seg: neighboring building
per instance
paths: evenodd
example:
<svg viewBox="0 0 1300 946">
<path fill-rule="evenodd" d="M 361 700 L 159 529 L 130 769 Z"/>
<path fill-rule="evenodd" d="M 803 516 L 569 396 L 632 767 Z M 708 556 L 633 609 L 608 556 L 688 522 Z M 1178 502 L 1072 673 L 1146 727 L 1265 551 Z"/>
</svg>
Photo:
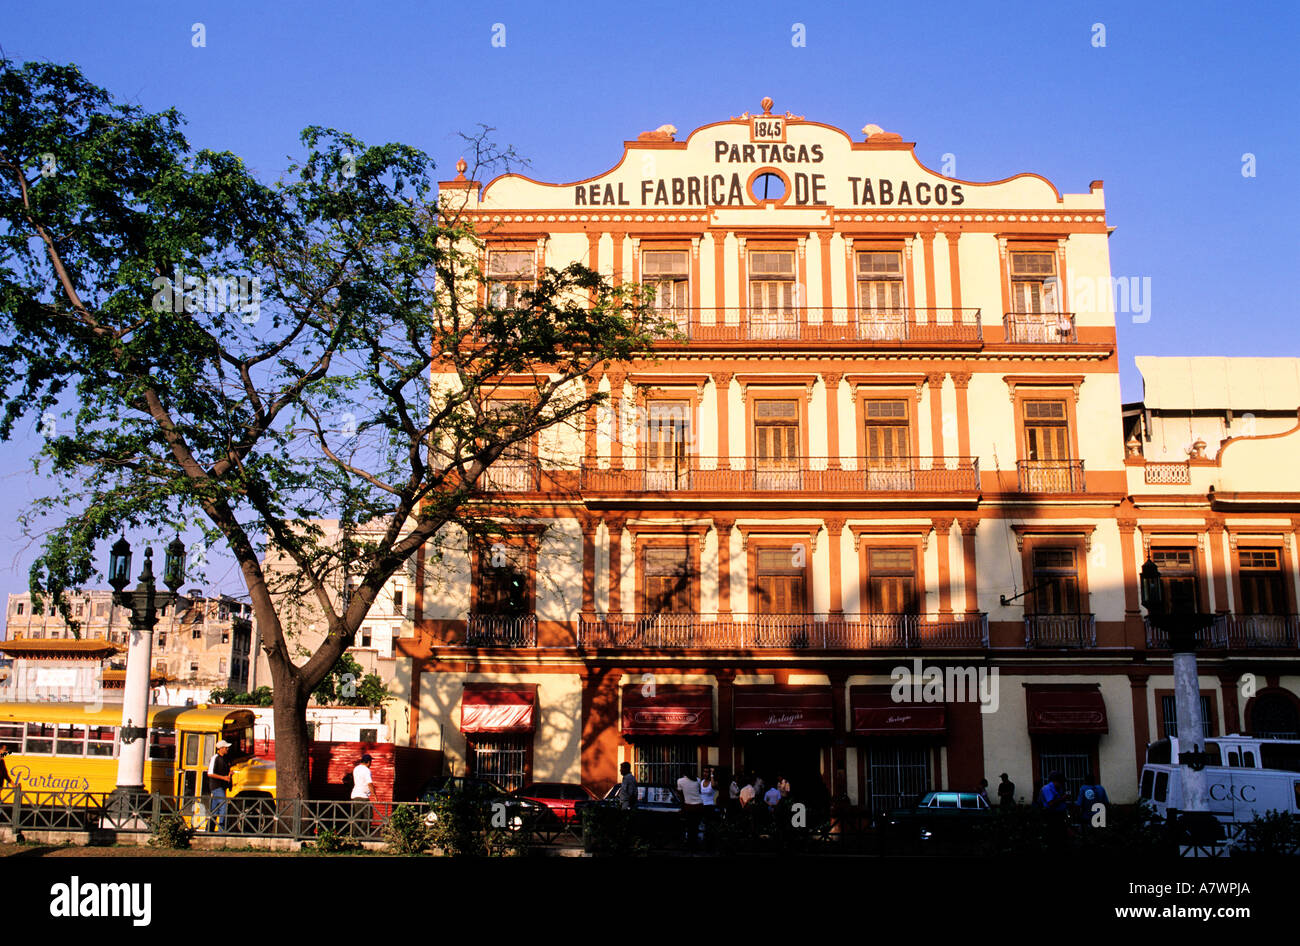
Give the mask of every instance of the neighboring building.
<svg viewBox="0 0 1300 946">
<path fill-rule="evenodd" d="M 357 633 L 354 644 L 348 651 L 358 662 L 366 674 L 374 673 L 387 684 L 393 680 L 396 670 L 394 646 L 404 627 L 411 619 L 411 601 L 410 594 L 412 565 L 389 578 Z M 318 603 L 310 592 L 286 594 L 281 583 L 286 575 L 292 575 L 296 567 L 288 557 L 272 551 L 264 558 L 263 565 L 291 652 L 298 662 L 316 649 L 324 639 L 327 624 Z M 257 685 L 273 685 L 265 652 L 258 645 L 255 678 Z M 316 523 L 325 531 L 324 542 L 336 540 L 339 535 L 339 524 L 336 519 Z M 341 573 L 328 591 L 336 607 L 344 583 Z M 360 527 L 357 534 L 364 536 L 366 527 Z"/>
<path fill-rule="evenodd" d="M 784 773 L 805 798 L 841 793 L 877 813 L 935 787 L 972 788 L 1006 770 L 1024 798 L 1054 768 L 1075 786 L 1094 769 L 1116 801 L 1133 801 L 1145 743 L 1169 731 L 1172 697 L 1171 654 L 1145 628 L 1136 579 L 1149 545 L 1173 590 L 1224 614 L 1201 664 L 1210 732 L 1297 730 L 1296 540 L 1300 525 L 1298 397 L 1281 381 L 1205 404 L 1199 384 L 1161 385 L 1146 428 L 1162 450 L 1144 459 L 1125 444 L 1103 184 L 1065 195 L 1035 173 L 984 184 L 944 177 L 920 164 L 911 144 L 869 125 L 863 137 L 767 108 L 763 114 L 714 122 L 677 142 L 669 126 L 628 143 L 612 171 L 577 166 L 563 186 L 507 174 L 484 186 L 460 176 L 440 189 L 482 226 L 491 299 L 507 302 L 543 268 L 580 261 L 616 279 L 648 284 L 687 339 L 660 344 L 656 359 L 613 365 L 587 384 L 611 394 L 617 410 L 589 413 L 580 431 L 547 430 L 528 455 L 504 457 L 487 475 L 484 491 L 519 511 L 512 538 L 493 549 L 472 548 L 454 527 L 442 533 L 440 565 L 417 558 L 414 636 L 399 641 L 401 711 L 388 715 L 396 741 L 443 751 L 451 766 L 514 784 L 530 779 L 581 781 L 598 791 L 614 783 L 620 760 L 632 762 L 641 781 L 670 782 L 681 763 Z M 898 705 L 890 687 L 915 666 L 985 677 L 998 705 L 958 699 Z M 1217 450 L 1218 428 L 1192 426 L 1212 446 L 1205 457 L 1177 457 L 1185 435 L 1153 426 L 1205 408 L 1221 413 L 1228 446 Z M 528 396 L 503 378 L 503 398 Z"/>
<path fill-rule="evenodd" d="M 253 629 L 250 606 L 226 595 L 207 597 L 198 589 L 191 589 L 181 610 L 172 606 L 160 608 L 152 646 L 154 700 L 164 704 L 205 701 L 213 688 L 248 689 Z M 104 654 L 94 674 L 101 675 L 107 699 L 120 699 L 120 676 L 124 672 L 129 626 L 129 610 L 113 603 L 111 590 L 72 591 L 70 598 L 72 619 L 80 624 L 76 634 L 55 610 L 47 606 L 41 615 L 33 614 L 31 593 L 10 594 L 7 612 L 6 643 L 28 642 L 22 646 L 59 647 L 54 641 L 95 647 Z M 76 666 L 80 675 L 88 672 L 83 660 Z M 43 669 L 51 670 L 53 666 L 43 662 Z M 115 646 L 105 651 L 105 642 Z"/>
</svg>

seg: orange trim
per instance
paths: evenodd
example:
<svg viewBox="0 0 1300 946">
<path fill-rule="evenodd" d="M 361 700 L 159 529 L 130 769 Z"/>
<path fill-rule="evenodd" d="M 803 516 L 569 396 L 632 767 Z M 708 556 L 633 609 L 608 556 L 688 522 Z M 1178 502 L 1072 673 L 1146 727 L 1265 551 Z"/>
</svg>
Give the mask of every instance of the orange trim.
<svg viewBox="0 0 1300 946">
<path fill-rule="evenodd" d="M 681 538 L 670 538 L 661 536 L 643 537 L 640 533 L 645 527 L 634 528 L 634 572 L 637 613 L 648 614 L 650 609 L 645 597 L 645 550 L 652 547 L 671 548 L 686 548 L 690 565 L 690 586 L 691 612 L 698 614 L 701 610 L 700 603 L 702 579 L 700 543 L 693 533 L 697 527 L 665 526 L 652 530 L 658 532 L 670 532 L 680 530 L 685 534 Z M 707 531 L 709 527 L 703 525 L 702 530 Z"/>
<path fill-rule="evenodd" d="M 771 526 L 763 527 L 740 525 L 746 557 L 748 588 L 748 609 L 751 614 L 759 613 L 757 558 L 759 550 L 778 548 L 790 550 L 801 543 L 785 544 L 766 535 L 750 537 L 752 532 L 775 533 L 787 533 L 791 536 L 807 536 L 807 544 L 805 548 L 804 583 L 804 613 L 812 612 L 814 596 L 812 563 L 814 555 L 813 544 L 821 526 L 775 528 Z"/>
<path fill-rule="evenodd" d="M 841 468 L 839 428 L 838 424 L 839 414 L 839 402 L 838 398 L 842 374 L 837 372 L 827 372 L 822 375 L 826 391 L 827 426 L 828 436 L 828 468 L 833 470 Z"/>
<path fill-rule="evenodd" d="M 923 249 L 923 256 L 925 275 L 926 298 L 927 306 L 932 309 L 938 308 L 936 296 L 934 251 L 933 247 L 935 235 L 933 231 L 925 231 L 921 234 Z"/>
<path fill-rule="evenodd" d="M 718 549 L 718 610 L 721 615 L 729 615 L 732 609 L 730 573 L 731 567 L 731 534 L 735 520 L 714 518 L 714 527 L 717 533 Z"/>
<path fill-rule="evenodd" d="M 951 531 L 954 520 L 950 518 L 938 518 L 933 520 L 938 560 L 938 572 L 939 612 L 945 615 L 952 614 L 951 599 L 952 579 L 950 567 L 950 545 Z"/>
<path fill-rule="evenodd" d="M 716 319 L 725 321 L 725 243 L 726 233 L 714 232 L 712 236 L 715 258 L 714 270 Z"/>
<path fill-rule="evenodd" d="M 937 457 L 946 456 L 943 433 L 942 391 L 945 372 L 939 371 L 927 374 L 927 381 L 930 392 L 930 405 L 932 444 L 931 455 Z"/>
<path fill-rule="evenodd" d="M 806 462 L 810 455 L 810 443 L 807 387 L 797 390 L 765 390 L 761 393 L 750 393 L 746 385 L 742 380 L 742 397 L 745 408 L 745 442 L 747 463 L 753 464 L 756 454 L 754 444 L 754 404 L 760 400 L 797 400 L 799 415 L 801 461 Z M 739 381 L 742 376 L 736 376 Z"/>
<path fill-rule="evenodd" d="M 979 612 L 978 597 L 976 546 L 976 532 L 980 519 L 959 519 L 958 525 L 962 533 L 963 553 L 963 577 L 965 593 L 965 613 L 970 616 Z"/>
<path fill-rule="evenodd" d="M 950 372 L 954 383 L 956 399 L 958 438 L 958 456 L 967 457 L 971 456 L 970 435 L 970 417 L 968 395 L 968 387 L 973 373 L 966 371 Z"/>
<path fill-rule="evenodd" d="M 1068 547 L 1075 550 L 1075 571 L 1078 588 L 1079 613 L 1092 613 L 1087 574 L 1087 554 L 1086 539 L 1094 531 L 1095 526 L 1078 527 L 1065 525 L 1044 527 L 1031 533 L 1013 524 L 1012 528 L 1022 545 L 1021 550 L 1022 578 L 1026 589 L 1034 588 L 1033 551 L 1040 546 Z M 1033 593 L 1024 597 L 1026 615 L 1034 614 L 1037 610 Z M 1059 532 L 1047 531 L 1054 528 L 1063 530 Z"/>
<path fill-rule="evenodd" d="M 729 400 L 730 384 L 734 374 L 728 372 L 716 372 L 712 376 L 715 385 L 717 406 L 718 429 L 717 453 L 720 468 L 731 469 L 730 453 Z"/>
<path fill-rule="evenodd" d="M 958 247 L 958 242 L 961 231 L 951 230 L 945 232 L 946 240 L 948 245 L 952 303 L 954 309 L 962 309 L 960 270 Z"/>
<path fill-rule="evenodd" d="M 856 389 L 854 404 L 856 425 L 857 458 L 867 457 L 866 422 L 866 405 L 869 400 L 890 399 L 905 399 L 910 402 L 908 421 L 910 450 L 913 457 L 921 456 L 919 442 L 919 415 L 921 396 L 921 382 L 925 376 L 918 376 L 918 381 L 902 380 L 894 382 L 883 376 L 874 381 L 863 381 L 861 375 L 848 375 L 849 379 Z"/>
<path fill-rule="evenodd" d="M 893 532 L 870 530 L 851 525 L 850 530 L 854 535 L 858 558 L 859 610 L 862 614 L 872 613 L 869 592 L 870 582 L 869 553 L 871 549 L 886 548 L 907 548 L 913 552 L 917 606 L 918 613 L 926 613 L 928 587 L 925 562 L 925 549 L 932 526 L 928 525 L 915 527 L 911 532 L 907 526 L 893 528 Z"/>
<path fill-rule="evenodd" d="M 843 613 L 842 539 L 845 520 L 841 518 L 827 518 L 824 523 L 828 533 L 828 543 L 830 563 L 830 613 L 836 616 Z"/>
<path fill-rule="evenodd" d="M 817 235 L 819 241 L 821 272 L 821 288 L 823 311 L 822 317 L 824 321 L 833 321 L 833 298 L 830 251 L 832 232 L 819 231 Z"/>
</svg>

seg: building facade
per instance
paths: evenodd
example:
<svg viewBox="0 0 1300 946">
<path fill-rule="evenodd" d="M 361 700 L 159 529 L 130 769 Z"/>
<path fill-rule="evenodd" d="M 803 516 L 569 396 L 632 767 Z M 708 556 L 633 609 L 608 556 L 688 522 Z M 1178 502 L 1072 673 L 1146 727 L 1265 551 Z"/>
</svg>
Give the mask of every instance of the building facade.
<svg viewBox="0 0 1300 946">
<path fill-rule="evenodd" d="M 611 398 L 577 430 L 554 428 L 488 471 L 484 494 L 512 511 L 510 540 L 476 549 L 452 528 L 416 564 L 412 634 L 397 642 L 400 711 L 389 716 L 397 740 L 443 752 L 451 767 L 517 784 L 528 779 L 578 781 L 602 791 L 629 760 L 644 783 L 674 782 L 682 764 L 786 776 L 810 802 L 841 795 L 875 813 L 936 787 L 972 788 L 1007 771 L 1025 799 L 1050 770 L 1062 769 L 1073 786 L 1094 770 L 1117 801 L 1133 801 L 1144 745 L 1168 730 L 1173 687 L 1169 652 L 1145 625 L 1136 577 L 1148 551 L 1180 582 L 1190 560 L 1197 599 L 1224 618 L 1200 665 L 1212 732 L 1296 725 L 1296 550 L 1300 497 L 1276 462 L 1300 459 L 1299 400 L 1273 401 L 1279 430 L 1238 435 L 1184 463 L 1180 481 L 1125 440 L 1102 182 L 1065 195 L 1035 173 L 983 184 L 945 177 L 919 163 L 912 144 L 870 125 L 860 134 L 764 109 L 701 127 L 680 141 L 670 125 L 627 142 L 614 169 L 572 184 L 544 184 L 519 176 L 443 182 L 441 196 L 477 222 L 492 301 L 505 305 L 544 268 L 580 261 L 617 281 L 645 284 L 680 331 L 641 363 L 615 364 L 585 383 Z"/>
</svg>

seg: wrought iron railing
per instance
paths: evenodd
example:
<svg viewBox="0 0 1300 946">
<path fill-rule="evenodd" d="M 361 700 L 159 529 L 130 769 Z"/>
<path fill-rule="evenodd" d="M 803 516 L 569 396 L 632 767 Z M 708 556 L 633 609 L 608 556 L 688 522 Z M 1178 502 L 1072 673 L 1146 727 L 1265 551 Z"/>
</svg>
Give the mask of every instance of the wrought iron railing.
<svg viewBox="0 0 1300 946">
<path fill-rule="evenodd" d="M 1018 491 L 1029 493 L 1071 493 L 1084 492 L 1086 488 L 1083 464 L 1083 460 L 1021 460 L 1017 462 L 1018 482 Z"/>
<path fill-rule="evenodd" d="M 761 648 L 837 650 L 842 649 L 901 648 L 912 649 L 984 648 L 988 646 L 987 614 L 935 617 L 913 614 L 735 614 L 657 613 L 580 618 L 578 646 L 598 648 L 699 649 L 732 649 Z"/>
<path fill-rule="evenodd" d="M 1074 313 L 1006 313 L 1004 317 L 1004 328 L 1007 342 L 1021 344 L 1070 344 L 1077 343 L 1077 334 Z"/>
<path fill-rule="evenodd" d="M 1025 647 L 1090 648 L 1096 646 L 1095 614 L 1087 613 L 1042 613 L 1025 615 Z"/>
<path fill-rule="evenodd" d="M 1300 615 L 1292 614 L 1271 615 L 1251 614 L 1218 614 L 1213 623 L 1198 633 L 1196 640 L 1197 648 L 1260 649 L 1285 649 L 1300 648 Z M 1148 647 L 1163 649 L 1170 647 L 1168 633 L 1145 619 Z"/>
<path fill-rule="evenodd" d="M 857 343 L 885 346 L 977 344 L 983 339 L 981 317 L 979 308 L 910 308 L 826 307 L 789 305 L 772 307 L 712 308 L 676 307 L 656 310 L 661 317 L 674 323 L 685 343 L 763 342 Z M 660 344 L 673 344 L 674 339 Z"/>
<path fill-rule="evenodd" d="M 515 615 L 471 614 L 467 618 L 466 635 L 466 645 L 471 646 L 498 647 L 534 647 L 537 642 L 537 619 L 535 614 Z"/>
<path fill-rule="evenodd" d="M 603 468 L 596 461 L 585 461 L 581 473 L 582 489 L 593 492 L 729 492 L 746 491 L 770 492 L 785 491 L 851 493 L 918 493 L 935 494 L 976 493 L 979 489 L 979 459 L 968 457 L 911 457 L 885 461 L 872 458 L 846 458 L 833 461 L 825 457 L 796 459 L 782 465 L 757 457 L 733 457 L 729 458 L 690 456 L 658 465 L 638 459 L 632 468 L 614 466 Z"/>
</svg>

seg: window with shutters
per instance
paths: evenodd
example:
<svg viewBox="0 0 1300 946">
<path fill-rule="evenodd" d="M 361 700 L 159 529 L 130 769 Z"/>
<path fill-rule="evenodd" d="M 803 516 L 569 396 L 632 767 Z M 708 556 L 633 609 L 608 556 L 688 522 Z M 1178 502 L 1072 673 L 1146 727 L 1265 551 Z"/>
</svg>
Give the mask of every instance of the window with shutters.
<svg viewBox="0 0 1300 946">
<path fill-rule="evenodd" d="M 911 434 L 909 401 L 905 399 L 868 399 L 864 405 L 866 462 L 869 473 L 869 489 L 910 489 L 911 452 Z"/>
<path fill-rule="evenodd" d="M 1238 559 L 1241 593 L 1240 614 L 1274 615 L 1286 613 L 1287 607 L 1283 578 L 1281 557 L 1277 548 L 1238 548 Z"/>
<path fill-rule="evenodd" d="M 1194 549 L 1186 547 L 1151 547 L 1150 559 L 1159 568 L 1164 598 L 1167 610 L 1177 613 L 1192 613 L 1200 610 L 1199 588 Z"/>
<path fill-rule="evenodd" d="M 753 336 L 759 338 L 797 338 L 797 326 L 794 253 L 782 251 L 751 251 L 748 258 L 750 322 Z"/>
<path fill-rule="evenodd" d="M 806 542 L 796 542 L 776 547 L 760 548 L 755 551 L 755 612 L 761 614 L 789 614 L 804 613 L 808 611 L 806 591 L 806 564 L 810 555 Z"/>
<path fill-rule="evenodd" d="M 856 257 L 859 323 L 865 337 L 875 339 L 899 339 L 906 336 L 906 313 L 904 307 L 904 285 L 901 252 L 857 252 Z"/>
<path fill-rule="evenodd" d="M 914 614 L 919 612 L 919 597 L 917 589 L 915 550 L 910 548 L 881 547 L 869 549 L 867 553 L 867 599 L 869 610 L 876 614 Z"/>
<path fill-rule="evenodd" d="M 478 594 L 476 613 L 505 616 L 518 616 L 530 613 L 531 592 L 527 566 L 527 553 L 525 548 L 498 543 L 479 549 L 477 556 Z"/>
<path fill-rule="evenodd" d="M 689 316 L 689 257 L 686 251 L 646 250 L 642 253 L 641 266 L 642 284 L 654 290 L 653 308 L 664 317 L 672 318 L 684 331 L 687 327 Z"/>
<path fill-rule="evenodd" d="M 684 546 L 647 546 L 643 553 L 643 575 L 644 609 L 646 614 L 671 613 L 690 613 L 694 611 L 693 600 L 694 583 L 691 568 L 689 547 Z"/>
<path fill-rule="evenodd" d="M 1059 312 L 1058 288 L 1055 254 L 1048 252 L 1010 252 L 1012 309 L 1015 314 L 1032 315 L 1054 314 Z"/>
<path fill-rule="evenodd" d="M 1022 407 L 1024 420 L 1026 457 L 1031 460 L 1066 460 L 1070 457 L 1068 421 L 1065 400 L 1025 400 Z"/>
<path fill-rule="evenodd" d="M 487 276 L 489 305 L 500 308 L 516 308 L 524 302 L 524 293 L 534 287 L 536 256 L 534 250 L 489 250 Z"/>
<path fill-rule="evenodd" d="M 647 489 L 665 489 L 688 488 L 687 478 L 690 466 L 687 449 L 690 438 L 690 402 L 682 400 L 655 400 L 647 404 L 644 450 Z"/>
<path fill-rule="evenodd" d="M 800 427 L 799 406 L 796 400 L 764 400 L 756 400 L 754 407 L 754 440 L 757 465 L 760 470 L 772 470 L 797 469 L 799 462 Z"/>
<path fill-rule="evenodd" d="M 1039 547 L 1032 552 L 1033 579 L 1032 592 L 1035 614 L 1074 614 L 1080 611 L 1080 600 L 1076 550 L 1068 547 Z"/>
</svg>

